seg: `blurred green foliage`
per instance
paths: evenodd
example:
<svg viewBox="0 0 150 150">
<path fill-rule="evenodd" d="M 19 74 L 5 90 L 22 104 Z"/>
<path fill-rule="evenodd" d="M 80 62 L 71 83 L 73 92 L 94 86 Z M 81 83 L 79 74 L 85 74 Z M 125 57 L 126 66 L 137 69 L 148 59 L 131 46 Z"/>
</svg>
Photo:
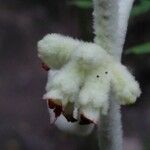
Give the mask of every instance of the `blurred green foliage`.
<svg viewBox="0 0 150 150">
<path fill-rule="evenodd" d="M 131 16 L 138 16 L 145 13 L 150 12 L 150 0 L 140 0 L 140 3 L 139 4 L 134 6 L 131 13 Z"/>
<path fill-rule="evenodd" d="M 150 42 L 146 43 L 143 44 L 139 45 L 138 45 L 127 50 L 127 54 L 131 53 L 138 54 L 145 54 L 150 53 Z"/>
<path fill-rule="evenodd" d="M 136 4 L 133 8 L 131 14 L 132 17 L 137 17 L 145 13 L 150 12 L 150 0 L 140 0 L 139 3 Z M 149 43 L 145 43 L 140 45 L 138 45 L 132 48 L 127 50 L 127 54 L 131 53 L 136 54 L 143 54 L 150 53 L 150 41 Z M 81 9 L 88 9 L 92 8 L 92 0 L 72 0 L 71 4 L 76 6 L 77 7 Z"/>
<path fill-rule="evenodd" d="M 150 0 L 140 0 L 140 2 L 136 5 L 134 7 L 131 14 L 133 16 L 137 16 L 150 11 Z M 73 0 L 71 4 L 72 4 L 82 9 L 88 9 L 92 7 L 92 0 Z"/>
<path fill-rule="evenodd" d="M 92 7 L 92 0 L 74 0 L 70 3 L 82 9 L 88 9 Z"/>
</svg>

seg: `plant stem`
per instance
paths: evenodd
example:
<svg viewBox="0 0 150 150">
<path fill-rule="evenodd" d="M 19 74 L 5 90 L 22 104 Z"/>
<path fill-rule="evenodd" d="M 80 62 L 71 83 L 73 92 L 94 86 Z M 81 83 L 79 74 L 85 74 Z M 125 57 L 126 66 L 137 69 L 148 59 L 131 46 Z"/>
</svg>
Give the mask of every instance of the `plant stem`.
<svg viewBox="0 0 150 150">
<path fill-rule="evenodd" d="M 110 53 L 116 60 L 121 61 L 121 57 L 124 43 L 127 29 L 127 27 L 129 16 L 133 3 L 134 0 L 93 0 L 94 10 L 93 14 L 94 18 L 95 41 L 95 42 L 100 45 Z M 120 106 L 115 99 L 112 92 L 111 91 L 110 100 L 110 106 L 109 111 L 107 116 L 101 115 L 100 121 L 100 125 L 98 127 L 98 141 L 100 150 L 121 150 L 123 149 L 123 145 L 122 128 L 121 117 Z"/>
</svg>

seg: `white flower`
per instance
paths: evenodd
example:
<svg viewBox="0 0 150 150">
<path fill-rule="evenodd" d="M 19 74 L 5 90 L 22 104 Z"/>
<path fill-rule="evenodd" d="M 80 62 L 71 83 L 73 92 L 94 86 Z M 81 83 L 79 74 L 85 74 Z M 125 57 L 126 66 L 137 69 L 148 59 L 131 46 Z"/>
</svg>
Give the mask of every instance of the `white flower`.
<svg viewBox="0 0 150 150">
<path fill-rule="evenodd" d="M 111 88 L 120 104 L 127 104 L 134 103 L 137 97 L 139 97 L 141 92 L 138 83 L 127 69 L 127 68 L 120 63 L 116 61 L 103 49 L 99 46 L 93 43 L 84 42 L 60 35 L 54 34 L 49 34 L 40 41 L 38 45 L 39 56 L 46 65 L 44 66 L 48 71 L 47 66 L 53 69 L 48 72 L 48 79 L 46 87 L 46 94 L 42 97 L 47 100 L 48 107 L 51 117 L 51 123 L 55 122 L 57 126 L 61 129 L 73 131 L 80 128 L 81 124 L 87 126 L 85 133 L 89 133 L 93 127 L 92 124 L 97 124 L 99 120 L 100 113 L 107 114 L 109 107 L 109 97 Z M 67 121 L 69 122 L 67 125 Z"/>
</svg>

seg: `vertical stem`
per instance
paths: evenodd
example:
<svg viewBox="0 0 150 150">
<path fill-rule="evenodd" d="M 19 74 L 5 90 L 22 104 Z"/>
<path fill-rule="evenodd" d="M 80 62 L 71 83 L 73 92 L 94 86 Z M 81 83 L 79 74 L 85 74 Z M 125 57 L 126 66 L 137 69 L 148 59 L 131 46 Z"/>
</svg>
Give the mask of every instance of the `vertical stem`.
<svg viewBox="0 0 150 150">
<path fill-rule="evenodd" d="M 109 111 L 107 116 L 101 115 L 100 122 L 100 124 L 98 128 L 98 139 L 99 149 L 102 150 L 121 150 L 123 149 L 122 145 L 123 143 L 122 132 L 121 115 L 120 110 L 120 106 L 114 98 L 113 95 L 112 95 L 110 99 L 110 106 Z"/>
<path fill-rule="evenodd" d="M 108 127 L 109 131 L 108 132 L 110 140 L 110 146 L 109 150 L 122 150 L 123 148 L 123 137 L 122 126 L 121 117 L 120 106 L 115 99 L 113 95 L 112 98 L 110 100 L 110 109 L 108 115 Z"/>
<path fill-rule="evenodd" d="M 129 16 L 133 3 L 134 0 L 93 0 L 94 10 L 93 14 L 94 18 L 95 41 L 98 45 L 99 44 L 111 54 L 116 60 L 120 61 L 123 47 L 125 39 L 128 21 Z M 99 128 L 98 129 L 98 136 L 99 146 L 100 150 L 122 150 L 123 148 L 122 143 L 123 145 L 122 128 L 120 106 L 115 99 L 115 98 L 111 92 L 110 101 L 110 106 L 109 111 L 107 116 L 105 116 L 101 115 Z"/>
<path fill-rule="evenodd" d="M 116 39 L 117 35 L 118 34 L 115 34 L 117 30 L 118 25 L 117 19 L 118 21 L 118 0 L 93 0 L 94 8 L 93 17 L 94 15 L 94 23 L 95 37 L 95 41 L 98 45 L 99 44 L 111 54 L 114 56 L 115 56 Z"/>
<path fill-rule="evenodd" d="M 133 4 L 134 0 L 120 0 L 119 3 L 119 8 L 118 13 L 119 11 L 118 25 L 117 40 L 116 46 L 117 50 L 115 51 L 118 51 L 118 57 L 119 55 L 121 60 L 121 54 L 124 44 L 127 30 L 128 22 L 128 21 L 130 14 Z"/>
</svg>

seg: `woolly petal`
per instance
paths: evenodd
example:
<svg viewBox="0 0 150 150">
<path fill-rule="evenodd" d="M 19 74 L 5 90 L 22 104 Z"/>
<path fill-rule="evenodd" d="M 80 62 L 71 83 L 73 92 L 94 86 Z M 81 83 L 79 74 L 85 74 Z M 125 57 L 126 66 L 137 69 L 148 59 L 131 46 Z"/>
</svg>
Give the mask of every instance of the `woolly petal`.
<svg viewBox="0 0 150 150">
<path fill-rule="evenodd" d="M 62 115 L 56 120 L 55 124 L 59 129 L 68 133 L 79 135 L 85 136 L 91 133 L 94 127 L 94 124 L 86 125 L 82 126 L 84 125 L 80 125 L 77 123 L 72 123 L 68 122 L 64 116 Z"/>
<path fill-rule="evenodd" d="M 76 64 L 75 64 L 71 62 L 69 63 L 62 68 L 57 74 L 55 74 L 53 78 L 48 78 L 50 79 L 52 79 L 47 81 L 51 83 L 47 83 L 48 85 L 47 84 L 47 89 L 50 90 L 50 94 L 52 89 L 52 91 L 57 91 L 58 95 L 60 92 L 63 96 L 63 99 L 67 99 L 71 101 L 72 103 L 76 97 L 77 94 L 79 90 L 80 84 L 82 80 L 83 77 L 78 70 L 76 66 Z"/>
<path fill-rule="evenodd" d="M 70 58 L 72 52 L 75 48 L 80 42 L 78 40 L 74 40 L 74 39 L 67 36 L 65 36 L 58 34 L 47 34 L 43 39 L 38 42 L 38 55 L 42 60 L 43 62 L 53 69 L 58 69 L 62 67 L 63 65 L 67 63 Z"/>
<path fill-rule="evenodd" d="M 110 88 L 110 83 L 111 77 L 110 70 L 106 67 L 105 67 L 102 66 L 97 69 L 93 71 L 89 74 L 85 80 L 85 83 L 81 90 L 79 94 L 79 105 L 84 106 L 84 105 L 88 105 L 90 103 L 93 107 L 98 108 L 106 107 L 108 104 L 108 100 Z"/>
<path fill-rule="evenodd" d="M 50 91 L 45 94 L 44 93 L 43 99 L 47 100 L 48 99 L 55 99 L 62 100 L 63 98 L 63 97 L 60 91 L 56 90 L 52 90 Z"/>
<path fill-rule="evenodd" d="M 115 63 L 112 67 L 112 71 L 113 75 L 112 82 L 113 85 L 112 85 L 114 93 L 118 99 L 121 105 L 122 104 L 127 104 L 134 103 L 139 96 L 140 96 L 141 92 L 138 82 L 135 80 L 133 75 L 128 71 L 126 67 L 118 63 Z"/>
<path fill-rule="evenodd" d="M 52 69 L 49 71 L 48 72 L 48 76 L 46 86 L 46 91 L 50 91 L 51 89 L 52 82 L 54 77 L 56 76 L 54 75 L 56 75 L 61 71 Z"/>
<path fill-rule="evenodd" d="M 108 55 L 105 50 L 104 50 L 99 46 L 93 43 L 83 42 L 85 43 L 81 43 L 73 53 L 72 55 L 72 59 L 76 61 L 82 69 L 90 70 L 95 68 L 99 66 L 98 65 L 102 63 L 107 60 L 109 56 Z"/>
</svg>

